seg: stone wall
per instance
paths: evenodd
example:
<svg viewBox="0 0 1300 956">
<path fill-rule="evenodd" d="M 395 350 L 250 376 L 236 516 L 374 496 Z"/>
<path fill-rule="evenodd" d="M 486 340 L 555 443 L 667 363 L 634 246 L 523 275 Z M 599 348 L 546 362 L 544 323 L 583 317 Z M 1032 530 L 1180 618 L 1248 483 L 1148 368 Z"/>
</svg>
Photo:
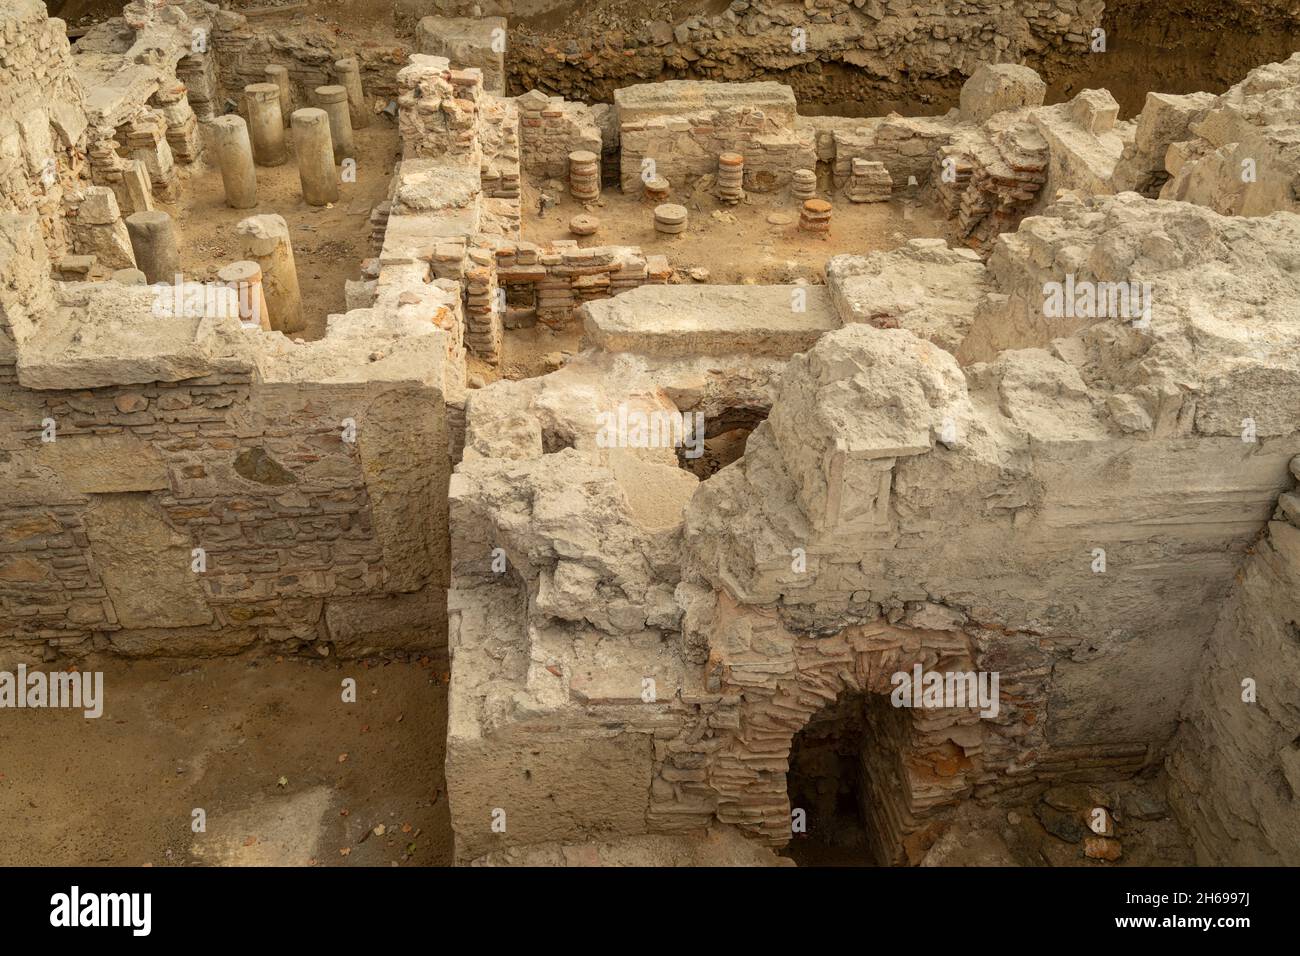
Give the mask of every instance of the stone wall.
<svg viewBox="0 0 1300 956">
<path fill-rule="evenodd" d="M 910 714 L 911 732 L 890 736 L 874 759 L 890 790 L 873 825 L 889 859 L 917 860 L 961 801 L 1007 802 L 1047 783 L 1115 780 L 1154 766 L 1165 753 L 1215 627 L 1203 609 L 1224 602 L 1289 477 L 1300 434 L 1291 349 L 1300 294 L 1288 267 L 1296 217 L 1280 212 L 1242 237 L 1243 220 L 1127 194 L 1058 204 L 1000 239 L 992 261 L 923 244 L 830 274 L 830 297 L 845 324 L 790 361 L 745 354 L 741 342 L 720 355 L 583 353 L 544 379 L 491 385 L 470 395 L 464 456 L 451 480 L 453 698 L 447 763 L 459 856 L 467 859 L 506 845 L 624 833 L 697 832 L 719 820 L 776 845 L 790 837 L 786 777 L 792 739 L 819 708 L 850 693 L 883 693 L 891 673 L 909 666 L 1000 674 L 1000 712 L 979 717 L 960 707 Z M 597 411 L 703 413 L 707 427 L 743 410 L 755 421 L 739 460 L 699 483 L 666 444 L 602 441 Z M 1045 284 L 1077 270 L 1080 280 L 1133 278 L 1156 287 L 1149 327 L 1139 317 L 1042 318 Z M 699 309 L 660 336 L 706 336 L 715 317 Z M 1251 310 L 1248 287 L 1270 296 L 1267 315 Z M 494 807 L 510 815 L 506 834 L 491 830 Z M 593 770 L 572 781 L 561 770 L 580 762 Z M 875 301 L 894 327 L 873 329 Z"/>
<path fill-rule="evenodd" d="M 262 642 L 288 652 L 304 649 L 353 655 L 440 647 L 444 640 L 446 431 L 442 377 L 446 360 L 443 334 L 427 320 L 352 314 L 323 341 L 304 345 L 240 326 L 236 304 L 209 297 L 196 314 L 167 309 L 168 287 L 52 283 L 32 218 L 5 217 L 3 269 L 16 280 L 0 299 L 0 325 L 7 343 L 0 409 L 0 464 L 8 491 L 0 520 L 0 652 L 7 658 L 39 660 L 53 653 L 81 656 L 95 651 L 180 657 L 234 651 Z"/>
<path fill-rule="evenodd" d="M 64 191 L 78 180 L 83 159 L 77 150 L 84 146 L 86 119 L 82 91 L 74 77 L 71 52 L 63 21 L 47 18 L 46 5 L 38 0 L 15 0 L 0 9 L 0 214 L 36 213 L 46 245 L 55 261 L 69 251 L 62 206 Z"/>
<path fill-rule="evenodd" d="M 583 103 L 568 102 L 559 97 L 550 97 L 537 90 L 532 90 L 515 100 L 520 112 L 520 132 L 523 168 L 536 176 L 568 180 L 568 154 L 575 151 L 588 151 L 600 156 L 603 150 L 602 135 L 591 108 Z"/>
<path fill-rule="evenodd" d="M 878 112 L 952 95 L 962 80 L 982 64 L 1083 55 L 1102 16 L 1102 0 L 1061 0 L 1021 8 L 992 0 L 970 0 L 958 9 L 940 2 L 900 3 L 823 0 L 807 6 L 774 0 L 734 3 L 721 13 L 691 15 L 677 22 L 628 18 L 602 30 L 599 10 L 572 9 L 564 27 L 540 26 L 530 19 L 545 5 L 498 0 L 485 4 L 463 0 L 439 0 L 431 9 L 444 16 L 506 16 L 511 22 L 506 66 L 511 90 L 548 89 L 572 99 L 608 102 L 619 87 L 656 80 L 693 79 L 738 82 L 773 78 L 792 85 L 802 100 L 825 104 L 859 102 Z"/>
<path fill-rule="evenodd" d="M 1160 190 L 1160 198 L 1195 202 L 1227 215 L 1263 216 L 1281 209 L 1300 212 L 1300 136 L 1300 54 L 1295 54 L 1286 61 L 1259 67 L 1213 103 L 1196 102 L 1194 109 L 1183 109 L 1175 131 L 1188 137 L 1170 144 L 1160 168 L 1169 178 Z"/>
<path fill-rule="evenodd" d="M 411 49 L 404 45 L 355 44 L 341 39 L 331 31 L 307 18 L 296 20 L 291 27 L 270 27 L 262 21 L 249 19 L 233 11 L 223 10 L 215 15 L 213 35 L 222 99 L 242 104 L 244 86 L 266 82 L 265 68 L 268 64 L 287 67 L 292 89 L 292 108 L 315 106 L 315 87 L 337 83 L 334 62 L 346 57 L 357 57 L 367 108 L 393 98 L 398 94 L 397 74 L 406 64 Z"/>
<path fill-rule="evenodd" d="M 733 152 L 744 156 L 744 188 L 763 193 L 789 184 L 794 169 L 816 167 L 816 138 L 810 129 L 795 129 L 794 96 L 790 89 L 774 83 L 732 84 L 679 82 L 655 86 L 636 86 L 618 90 L 614 100 L 619 125 L 620 183 L 624 192 L 638 192 L 645 176 L 662 176 L 679 188 L 689 188 L 699 178 L 716 174 L 720 154 Z"/>
<path fill-rule="evenodd" d="M 1172 782 L 1171 806 L 1191 834 L 1200 865 L 1293 865 L 1300 856 L 1300 823 L 1294 810 L 1300 791 L 1300 679 L 1300 498 L 1291 490 L 1281 495 L 1276 513 L 1239 574 L 1233 594 L 1222 607 L 1167 764 Z M 1300 480 L 1300 457 L 1291 461 L 1291 474 Z"/>
</svg>

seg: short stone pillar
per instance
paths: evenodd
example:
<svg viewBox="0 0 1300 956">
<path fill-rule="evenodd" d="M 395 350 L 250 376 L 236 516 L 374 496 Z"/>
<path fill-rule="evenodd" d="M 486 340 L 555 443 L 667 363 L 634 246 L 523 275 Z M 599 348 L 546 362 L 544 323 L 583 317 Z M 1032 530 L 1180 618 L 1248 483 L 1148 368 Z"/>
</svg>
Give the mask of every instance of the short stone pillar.
<svg viewBox="0 0 1300 956">
<path fill-rule="evenodd" d="M 657 205 L 665 203 L 669 198 L 671 189 L 670 180 L 657 176 L 643 181 L 642 200 L 648 204 Z"/>
<path fill-rule="evenodd" d="M 338 83 L 346 89 L 353 129 L 368 127 L 370 112 L 367 108 L 362 84 L 359 64 L 356 57 L 346 57 L 335 61 L 334 70 Z"/>
<path fill-rule="evenodd" d="M 688 217 L 688 211 L 686 207 L 678 204 L 662 204 L 654 209 L 654 227 L 657 232 L 664 235 L 678 235 L 686 232 Z"/>
<path fill-rule="evenodd" d="M 126 218 L 126 225 L 137 268 L 144 273 L 149 284 L 175 284 L 181 270 L 176 231 L 173 219 L 165 212 L 158 209 L 134 213 Z"/>
<path fill-rule="evenodd" d="M 271 83 L 258 83 L 245 86 L 245 98 L 248 117 L 248 126 L 255 160 L 258 165 L 269 166 L 280 166 L 286 161 L 287 155 L 283 121 L 281 112 L 279 87 Z"/>
<path fill-rule="evenodd" d="M 279 100 L 283 125 L 288 126 L 292 110 L 292 95 L 290 79 L 287 68 L 281 65 L 272 64 L 264 67 L 264 72 L 267 78 L 266 82 L 275 84 L 279 92 Z"/>
<path fill-rule="evenodd" d="M 221 172 L 227 205 L 237 209 L 254 208 L 257 204 L 257 182 L 253 155 L 246 122 L 238 115 L 225 115 L 214 120 L 211 125 L 215 150 Z"/>
<path fill-rule="evenodd" d="M 310 205 L 321 206 L 337 201 L 339 197 L 338 186 L 332 152 L 329 120 L 325 111 L 315 108 L 304 108 L 293 111 L 292 124 L 296 156 L 304 200 Z"/>
<path fill-rule="evenodd" d="M 800 210 L 799 229 L 806 232 L 823 235 L 829 232 L 832 208 L 830 203 L 821 199 L 815 198 L 804 201 Z"/>
<path fill-rule="evenodd" d="M 269 321 L 269 310 L 266 304 L 262 282 L 262 269 L 255 261 L 241 260 L 222 267 L 217 274 L 218 280 L 233 290 L 236 294 L 241 322 L 247 327 L 256 327 L 266 331 L 273 331 Z"/>
<path fill-rule="evenodd" d="M 892 177 L 885 165 L 879 162 L 867 160 L 863 158 L 853 158 L 851 165 L 851 176 L 845 188 L 846 197 L 852 202 L 859 203 L 884 202 L 890 199 L 892 194 Z"/>
<path fill-rule="evenodd" d="M 744 156 L 739 153 L 724 153 L 719 156 L 716 185 L 716 197 L 726 204 L 738 204 L 743 198 Z"/>
<path fill-rule="evenodd" d="M 332 144 L 333 159 L 335 164 L 341 163 L 343 159 L 356 156 L 347 92 L 344 87 L 336 85 L 316 87 L 315 92 L 318 106 L 327 114 Z"/>
<path fill-rule="evenodd" d="M 578 150 L 568 153 L 568 176 L 571 195 L 579 201 L 591 201 L 600 197 L 600 173 L 599 156 L 595 153 L 584 150 Z"/>
<path fill-rule="evenodd" d="M 794 170 L 792 177 L 791 192 L 797 198 L 803 200 L 815 198 L 817 189 L 817 178 L 816 173 L 813 169 L 805 168 L 799 168 Z"/>
<path fill-rule="evenodd" d="M 263 299 L 266 305 L 265 314 L 269 329 L 289 334 L 301 331 L 304 326 L 297 273 L 288 227 L 283 217 L 273 214 L 262 214 L 243 219 L 236 227 L 243 255 L 260 267 Z"/>
</svg>

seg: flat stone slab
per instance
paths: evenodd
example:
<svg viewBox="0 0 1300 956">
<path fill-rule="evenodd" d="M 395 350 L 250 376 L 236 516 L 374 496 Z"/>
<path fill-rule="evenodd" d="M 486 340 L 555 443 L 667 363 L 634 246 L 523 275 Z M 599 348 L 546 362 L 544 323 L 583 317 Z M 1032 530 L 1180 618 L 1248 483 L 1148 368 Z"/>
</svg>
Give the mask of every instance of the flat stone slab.
<svg viewBox="0 0 1300 956">
<path fill-rule="evenodd" d="M 253 354 L 239 323 L 237 301 L 226 288 L 211 284 L 188 283 L 177 290 L 170 286 L 132 286 L 112 283 L 65 283 L 60 290 L 62 305 L 21 348 L 16 367 L 20 384 L 30 389 L 66 389 L 71 381 L 81 388 L 174 381 L 214 374 L 248 374 L 253 368 Z"/>
<path fill-rule="evenodd" d="M 587 302 L 582 308 L 585 344 L 606 351 L 671 356 L 742 354 L 770 357 L 788 357 L 811 347 L 822 334 L 838 328 L 840 324 L 825 287 L 788 285 L 762 286 L 684 285 L 644 285 L 610 298 Z"/>
<path fill-rule="evenodd" d="M 760 109 L 780 125 L 790 128 L 795 126 L 796 102 L 791 86 L 769 81 L 746 83 L 731 83 L 707 81 L 673 80 L 656 83 L 631 85 L 614 91 L 614 101 L 620 123 L 640 122 L 662 116 L 676 116 L 702 111 L 715 111 L 734 107 L 747 106 Z"/>
</svg>

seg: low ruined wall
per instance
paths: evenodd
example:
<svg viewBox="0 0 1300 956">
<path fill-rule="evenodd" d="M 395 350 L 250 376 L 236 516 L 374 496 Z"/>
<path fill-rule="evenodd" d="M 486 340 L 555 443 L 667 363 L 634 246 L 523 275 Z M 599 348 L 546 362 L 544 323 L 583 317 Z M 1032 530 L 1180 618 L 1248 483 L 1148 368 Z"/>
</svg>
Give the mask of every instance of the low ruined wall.
<svg viewBox="0 0 1300 956">
<path fill-rule="evenodd" d="M 46 260 L 32 253 L 33 220 L 8 218 L 3 221 L 3 269 L 19 286 L 0 294 L 0 329 L 15 348 L 0 359 L 0 469 L 7 492 L 0 510 L 0 655 L 38 661 L 48 650 L 79 657 L 92 651 L 173 656 L 236 651 L 262 642 L 288 652 L 309 648 L 348 655 L 440 647 L 445 639 L 447 440 L 443 390 L 434 384 L 445 360 L 442 334 L 425 321 L 415 339 L 367 331 L 362 318 L 319 343 L 290 346 L 279 335 L 239 329 L 238 318 L 208 314 L 198 320 L 153 312 L 154 288 L 52 283 Z"/>
<path fill-rule="evenodd" d="M 815 137 L 810 133 L 783 129 L 756 108 L 739 107 L 711 113 L 654 118 L 624 122 L 620 130 L 621 156 L 620 179 L 623 191 L 635 194 L 640 190 L 648 159 L 653 165 L 653 174 L 688 188 L 697 178 L 717 174 L 719 154 L 734 152 L 744 156 L 743 184 L 748 191 L 769 192 L 789 184 L 796 168 L 816 168 Z"/>
<path fill-rule="evenodd" d="M 566 180 L 568 172 L 568 154 L 575 151 L 588 151 L 600 156 L 603 148 L 601 131 L 590 107 L 581 103 L 567 102 L 558 97 L 549 97 L 537 90 L 532 90 L 516 99 L 520 113 L 521 162 L 524 169 L 537 176 Z"/>
<path fill-rule="evenodd" d="M 292 108 L 315 106 L 315 87 L 337 83 L 334 61 L 351 56 L 357 58 L 368 109 L 378 100 L 388 101 L 398 94 L 397 74 L 407 63 L 410 48 L 401 44 L 393 46 L 357 45 L 341 39 L 322 27 L 307 21 L 296 22 L 291 26 L 271 26 L 229 11 L 217 14 L 213 36 L 222 96 L 241 105 L 245 85 L 266 82 L 265 66 L 280 65 L 287 67 L 292 88 Z"/>
</svg>

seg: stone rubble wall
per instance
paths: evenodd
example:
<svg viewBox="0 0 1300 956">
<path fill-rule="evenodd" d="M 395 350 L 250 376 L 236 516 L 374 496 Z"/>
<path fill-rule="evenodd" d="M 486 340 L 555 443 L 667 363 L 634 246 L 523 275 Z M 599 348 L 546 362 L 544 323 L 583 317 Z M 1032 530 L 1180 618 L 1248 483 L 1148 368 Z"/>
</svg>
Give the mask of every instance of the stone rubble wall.
<svg viewBox="0 0 1300 956">
<path fill-rule="evenodd" d="M 62 209 L 65 191 L 81 178 L 86 120 L 83 93 L 74 75 L 73 60 L 63 21 L 48 18 L 45 4 L 36 0 L 14 0 L 0 7 L 0 214 L 36 213 L 48 251 L 55 262 L 70 250 Z"/>
<path fill-rule="evenodd" d="M 582 103 L 566 101 L 559 97 L 548 96 L 540 91 L 533 90 L 515 99 L 520 113 L 520 131 L 523 169 L 536 176 L 567 181 L 569 153 L 581 150 L 601 155 L 603 148 L 601 129 L 597 124 L 592 108 Z"/>
<path fill-rule="evenodd" d="M 927 185 L 936 153 L 952 139 L 957 115 L 951 113 L 944 117 L 908 118 L 895 115 L 865 120 L 853 120 L 845 118 L 800 118 L 801 123 L 815 122 L 824 128 L 831 123 L 837 124 L 827 131 L 830 142 L 825 149 L 819 147 L 818 153 L 831 167 L 834 185 L 838 188 L 845 186 L 851 177 L 853 160 L 858 159 L 882 163 L 888 171 L 896 189 L 907 186 L 914 178 L 917 185 Z"/>
<path fill-rule="evenodd" d="M 1294 490 L 1281 494 L 1275 514 L 1242 569 L 1232 596 L 1221 608 L 1217 625 L 1205 649 L 1197 680 L 1166 763 L 1171 780 L 1170 801 L 1177 816 L 1192 835 L 1199 865 L 1219 866 L 1293 865 L 1300 854 L 1300 823 L 1293 809 L 1300 790 L 1300 748 L 1295 739 L 1300 721 L 1300 537 L 1300 499 Z M 1291 462 L 1291 474 L 1300 481 L 1299 457 Z"/>
<path fill-rule="evenodd" d="M 984 63 L 1034 61 L 1086 55 L 1093 30 L 1101 25 L 1102 0 L 1057 0 L 1027 6 L 994 0 L 965 0 L 961 3 L 827 0 L 802 5 L 778 0 L 738 0 L 718 15 L 693 15 L 675 23 L 664 20 L 641 21 L 576 35 L 574 30 L 538 28 L 526 21 L 541 5 L 510 0 L 439 0 L 418 10 L 446 16 L 505 16 L 511 23 L 507 61 L 509 87 L 518 91 L 541 87 L 574 99 L 609 102 L 616 88 L 670 78 L 738 82 L 776 78 L 795 86 L 801 100 L 824 103 L 879 100 L 883 111 L 906 101 L 925 102 L 954 92 L 959 82 Z M 805 31 L 803 50 L 795 50 L 795 28 Z"/>
<path fill-rule="evenodd" d="M 242 104 L 244 86 L 266 82 L 265 67 L 269 65 L 285 65 L 290 76 L 292 109 L 315 105 L 314 89 L 337 82 L 334 61 L 351 56 L 357 57 L 367 108 L 396 98 L 399 92 L 398 73 L 407 63 L 410 50 L 404 46 L 354 45 L 311 21 L 296 22 L 290 27 L 273 27 L 229 10 L 215 14 L 213 35 L 219 85 L 208 97 L 216 104 L 216 114 L 221 115 L 223 101 Z"/>
<path fill-rule="evenodd" d="M 633 194 L 641 189 L 644 161 L 653 161 L 655 174 L 688 188 L 696 179 L 717 174 L 719 154 L 734 152 L 744 156 L 744 189 L 757 192 L 769 192 L 788 185 L 796 168 L 816 168 L 815 138 L 809 133 L 782 129 L 759 108 L 737 107 L 722 111 L 624 122 L 620 129 L 621 156 L 620 179 L 622 190 Z"/>
<path fill-rule="evenodd" d="M 601 833 L 699 832 L 718 819 L 774 845 L 790 837 L 786 776 L 792 739 L 818 710 L 849 692 L 882 692 L 890 672 L 913 665 L 999 672 L 1002 708 L 994 719 L 927 709 L 884 742 L 877 769 L 899 781 L 875 819 L 888 859 L 918 860 L 961 800 L 1010 801 L 1045 783 L 1114 780 L 1152 767 L 1164 756 L 1215 625 L 1202 610 L 1223 603 L 1283 490 L 1300 437 L 1293 356 L 1300 291 L 1288 266 L 1300 218 L 1281 212 L 1262 223 L 1129 194 L 1060 202 L 999 239 L 991 261 L 922 246 L 837 272 L 832 297 L 847 324 L 783 366 L 740 354 L 702 359 L 586 352 L 549 377 L 475 390 L 468 404 L 465 455 L 451 481 L 453 696 L 447 763 L 458 854 Z M 602 445 L 593 411 L 622 403 L 643 411 L 769 409 L 747 438 L 743 457 L 701 484 L 682 472 L 670 448 Z M 1076 272 L 1081 279 L 1152 281 L 1156 296 L 1149 329 L 1122 317 L 1059 319 L 1040 325 L 1045 282 Z M 913 311 L 890 305 L 893 328 L 873 328 L 872 294 L 921 282 L 935 286 Z M 912 334 L 912 322 L 947 341 L 938 308 L 967 330 L 954 355 Z M 917 268 L 949 262 L 974 274 L 953 285 Z M 511 808 L 509 836 L 490 832 L 492 806 Z M 1195 507 L 1196 522 L 1169 522 L 1169 501 Z M 594 770 L 571 782 L 562 772 L 577 761 Z M 1264 317 L 1250 304 L 1263 294 L 1272 305 Z"/>
<path fill-rule="evenodd" d="M 1201 204 L 1226 215 L 1263 216 L 1279 210 L 1300 211 L 1300 52 L 1281 62 L 1254 68 L 1246 78 L 1212 103 L 1206 103 L 1203 97 L 1174 105 L 1178 119 L 1168 118 L 1168 139 L 1186 130 L 1187 138 L 1170 143 L 1159 167 L 1169 178 L 1160 189 L 1160 198 Z"/>
</svg>

